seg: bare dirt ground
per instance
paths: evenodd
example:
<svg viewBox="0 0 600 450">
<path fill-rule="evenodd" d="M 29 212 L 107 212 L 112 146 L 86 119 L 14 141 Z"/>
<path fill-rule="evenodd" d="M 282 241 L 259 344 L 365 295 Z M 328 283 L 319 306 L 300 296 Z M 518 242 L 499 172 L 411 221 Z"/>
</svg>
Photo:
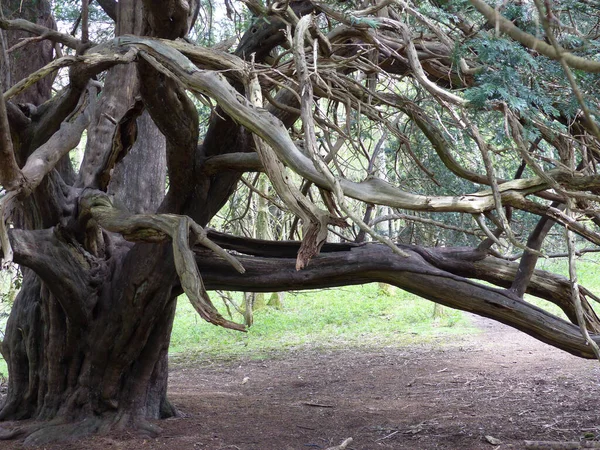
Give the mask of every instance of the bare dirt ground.
<svg viewBox="0 0 600 450">
<path fill-rule="evenodd" d="M 348 450 L 387 449 L 491 449 L 524 448 L 524 440 L 565 441 L 600 438 L 599 397 L 600 366 L 599 362 L 582 360 L 550 347 L 500 324 L 477 318 L 475 324 L 483 329 L 483 333 L 452 338 L 453 342 L 442 340 L 418 347 L 328 351 L 297 350 L 262 360 L 244 359 L 226 362 L 178 363 L 172 370 L 169 391 L 171 399 L 183 413 L 183 417 L 159 422 L 164 432 L 154 440 L 133 435 L 103 436 L 59 446 L 46 446 L 50 450 L 65 449 L 109 450 L 160 449 L 317 450 L 340 444 L 345 438 L 354 438 Z M 15 450 L 23 448 L 18 442 L 0 442 L 0 449 Z M 486 435 L 501 440 L 493 445 L 486 440 Z"/>
</svg>

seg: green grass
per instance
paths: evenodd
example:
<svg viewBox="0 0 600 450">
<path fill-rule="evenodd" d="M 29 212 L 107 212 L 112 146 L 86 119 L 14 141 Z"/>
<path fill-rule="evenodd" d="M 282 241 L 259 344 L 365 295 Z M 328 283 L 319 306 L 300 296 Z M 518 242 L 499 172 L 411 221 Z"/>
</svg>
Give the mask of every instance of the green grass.
<svg viewBox="0 0 600 450">
<path fill-rule="evenodd" d="M 376 283 L 360 286 L 286 294 L 283 309 L 265 308 L 255 312 L 254 324 L 247 333 L 243 333 L 220 329 L 201 320 L 184 297 L 180 297 L 171 340 L 171 354 L 177 360 L 179 356 L 192 359 L 204 356 L 226 358 L 244 355 L 263 357 L 278 351 L 299 347 L 324 348 L 373 347 L 395 345 L 407 345 L 428 340 L 441 335 L 463 333 L 469 330 L 468 324 L 461 312 L 447 309 L 445 317 L 433 321 L 433 303 L 399 290 L 392 296 L 380 291 Z M 233 320 L 242 322 L 240 314 L 234 314 Z M 212 295 L 213 303 L 222 303 L 217 296 Z M 242 296 L 236 296 L 235 301 L 240 304 Z"/>
</svg>

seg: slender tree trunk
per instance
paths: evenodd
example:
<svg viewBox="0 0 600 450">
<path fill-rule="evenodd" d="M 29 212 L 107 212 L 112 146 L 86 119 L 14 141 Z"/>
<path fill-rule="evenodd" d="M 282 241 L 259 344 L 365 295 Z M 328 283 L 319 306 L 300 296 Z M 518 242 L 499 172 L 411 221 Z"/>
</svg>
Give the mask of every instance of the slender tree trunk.
<svg viewBox="0 0 600 450">
<path fill-rule="evenodd" d="M 283 303 L 285 296 L 285 292 L 273 292 L 271 295 L 267 305 L 276 309 L 283 309 Z"/>
</svg>

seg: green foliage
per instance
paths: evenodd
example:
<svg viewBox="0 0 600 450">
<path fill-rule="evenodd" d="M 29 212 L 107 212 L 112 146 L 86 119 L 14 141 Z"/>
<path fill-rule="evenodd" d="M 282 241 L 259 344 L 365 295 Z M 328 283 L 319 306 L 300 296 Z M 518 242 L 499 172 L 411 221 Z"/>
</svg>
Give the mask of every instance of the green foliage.
<svg viewBox="0 0 600 450">
<path fill-rule="evenodd" d="M 482 70 L 476 77 L 476 85 L 465 91 L 465 98 L 476 108 L 488 107 L 498 102 L 502 102 L 525 117 L 538 117 L 555 118 L 561 116 L 571 119 L 577 115 L 580 108 L 559 62 L 541 56 L 535 51 L 524 47 L 520 44 L 502 35 L 498 36 L 495 30 L 490 30 L 465 43 L 458 53 L 462 55 L 476 56 Z M 596 12 L 591 5 L 585 6 L 582 2 L 564 1 L 554 1 L 552 5 L 552 12 L 562 25 L 552 30 L 556 38 L 563 47 L 575 54 L 592 59 L 597 59 L 600 45 L 596 39 L 587 40 L 584 36 L 595 36 L 592 30 L 597 24 L 591 18 Z M 522 30 L 546 41 L 545 33 L 540 24 L 538 14 L 533 5 L 519 5 L 509 2 L 502 8 L 502 14 Z M 598 98 L 597 75 L 572 70 L 579 86 L 584 86 L 590 108 L 598 108 L 593 98 Z M 577 23 L 577 31 L 568 26 Z"/>
<path fill-rule="evenodd" d="M 55 0 L 50 3 L 52 3 L 53 16 L 57 22 L 68 22 L 73 23 L 80 19 L 81 9 L 81 0 Z M 90 2 L 89 7 L 89 20 L 90 24 L 97 24 L 100 22 L 108 24 L 113 22 L 105 13 L 103 9 L 95 2 Z"/>
<path fill-rule="evenodd" d="M 476 39 L 471 44 L 473 50 L 478 54 L 480 61 L 487 67 L 477 77 L 477 84 L 465 92 L 465 97 L 475 107 L 481 108 L 492 102 L 504 102 L 511 108 L 525 115 L 530 114 L 532 110 L 538 109 L 548 115 L 558 115 L 559 112 L 555 106 L 557 99 L 547 88 L 539 83 L 541 72 L 546 71 L 556 71 L 555 62 L 546 62 L 544 66 L 525 49 L 513 41 L 502 38 L 492 38 L 488 39 Z"/>
</svg>

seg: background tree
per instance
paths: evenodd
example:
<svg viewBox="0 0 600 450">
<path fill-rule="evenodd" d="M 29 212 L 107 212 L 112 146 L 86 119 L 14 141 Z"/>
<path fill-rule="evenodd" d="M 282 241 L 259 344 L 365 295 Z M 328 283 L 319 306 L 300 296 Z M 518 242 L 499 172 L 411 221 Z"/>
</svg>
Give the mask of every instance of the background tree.
<svg viewBox="0 0 600 450">
<path fill-rule="evenodd" d="M 9 389 L 0 420 L 36 419 L 34 423 L 5 433 L 4 438 L 23 436 L 32 444 L 127 427 L 154 434 L 157 427 L 148 421 L 178 413 L 167 399 L 167 351 L 177 296 L 183 291 L 201 316 L 214 324 L 238 330 L 245 328 L 222 317 L 211 302 L 206 289 L 264 292 L 375 282 L 386 282 L 444 305 L 493 318 L 576 355 L 589 358 L 597 354 L 600 323 L 589 301 L 599 299 L 577 282 L 575 257 L 585 241 L 592 252 L 599 243 L 598 110 L 598 6 L 596 2 L 549 1 L 509 2 L 495 9 L 481 0 L 416 2 L 404 1 L 323 3 L 301 0 L 278 3 L 244 2 L 252 15 L 233 52 L 192 43 L 187 35 L 215 37 L 211 16 L 198 1 L 102 0 L 97 3 L 114 23 L 114 35 L 95 36 L 89 18 L 97 9 L 83 0 L 76 36 L 52 30 L 52 22 L 32 23 L 48 12 L 48 2 L 32 2 L 38 10 L 20 21 L 27 12 L 17 1 L 2 4 L 3 66 L 11 69 L 0 103 L 0 238 L 3 258 L 23 266 L 23 286 L 16 299 L 1 347 L 9 368 Z M 204 229 L 229 202 L 244 172 L 264 172 L 277 196 L 271 200 L 300 219 L 290 232 L 301 241 L 261 240 Z M 552 228 L 561 229 L 570 264 L 569 278 L 535 269 L 539 257 L 556 251 Z M 526 302 L 525 293 L 556 303 L 568 317 L 566 321 Z M 68 156 L 86 131 L 87 142 L 81 167 L 72 168 Z M 65 87 L 51 96 L 48 79 L 60 68 L 69 68 Z M 244 24 L 240 5 L 226 2 L 226 15 Z M 43 93 L 37 98 L 17 98 L 29 88 Z M 385 221 L 397 221 L 394 227 L 374 228 Z M 63 54 L 47 52 L 48 43 Z"/>
</svg>

